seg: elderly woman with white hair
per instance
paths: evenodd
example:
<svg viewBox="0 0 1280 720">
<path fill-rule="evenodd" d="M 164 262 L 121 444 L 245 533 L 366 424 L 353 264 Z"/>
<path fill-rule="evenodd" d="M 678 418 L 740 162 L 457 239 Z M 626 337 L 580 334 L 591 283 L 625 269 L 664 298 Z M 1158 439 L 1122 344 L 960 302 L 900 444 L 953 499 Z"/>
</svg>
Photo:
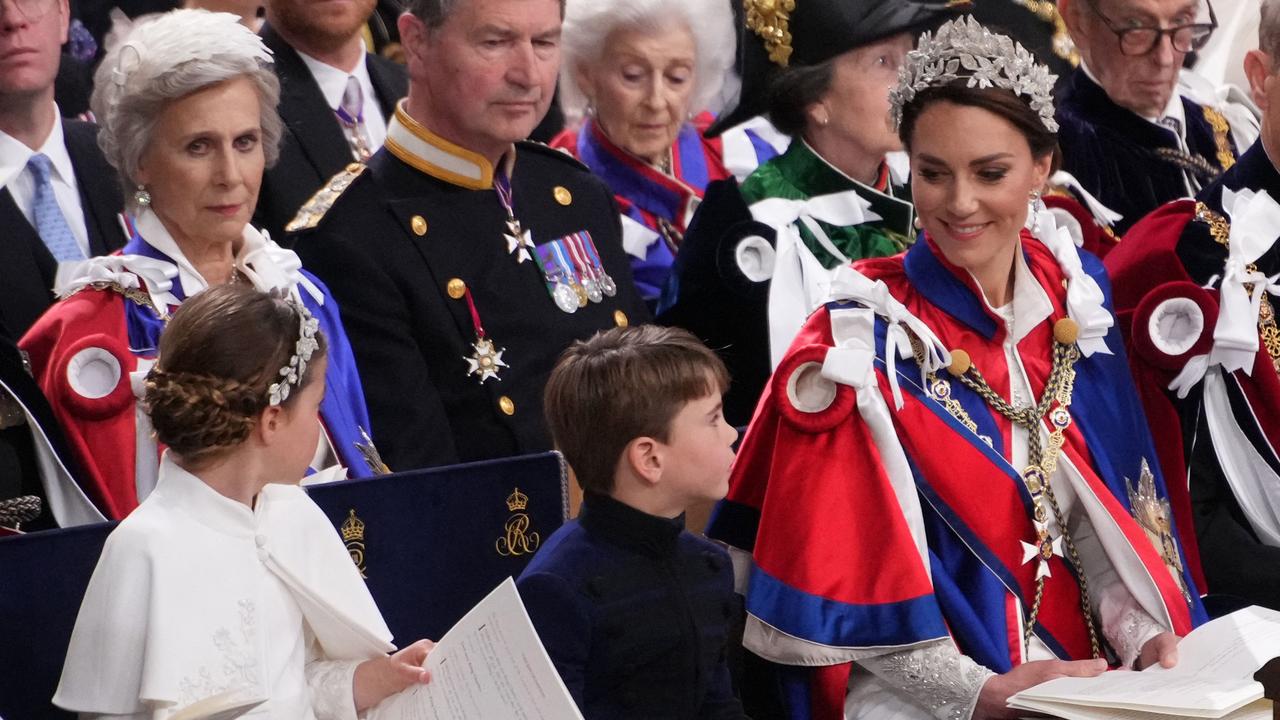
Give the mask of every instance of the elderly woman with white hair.
<svg viewBox="0 0 1280 720">
<path fill-rule="evenodd" d="M 161 330 L 182 300 L 217 284 L 244 283 L 300 301 L 317 318 L 330 343 L 325 399 L 320 408 L 324 429 L 312 464 L 318 480 L 370 475 L 381 466 L 363 429 L 369 426 L 361 385 L 335 302 L 318 280 L 301 270 L 299 258 L 250 226 L 264 167 L 275 160 L 283 125 L 276 111 L 280 88 L 266 47 L 235 15 L 178 9 L 121 31 L 122 42 L 110 51 L 97 71 L 92 106 L 101 126 L 99 141 L 108 160 L 120 173 L 130 212 L 123 218 L 130 239 L 121 253 L 61 267 L 56 292 L 63 298 L 32 327 L 21 343 L 81 465 L 90 497 L 106 519 L 121 519 L 134 509 L 155 485 L 159 454 L 148 420 L 137 403 L 143 378 L 154 363 Z"/>
<path fill-rule="evenodd" d="M 582 120 L 580 128 L 562 133 L 552 144 L 573 154 L 607 183 L 614 193 L 622 215 L 624 246 L 631 256 L 635 282 L 643 297 L 652 304 L 662 291 L 685 230 L 709 182 L 727 177 L 720 140 L 701 136 L 714 119 L 711 111 L 734 62 L 735 40 L 731 8 L 725 0 L 568 0 L 565 7 L 560 93 L 561 106 L 571 126 Z"/>
</svg>

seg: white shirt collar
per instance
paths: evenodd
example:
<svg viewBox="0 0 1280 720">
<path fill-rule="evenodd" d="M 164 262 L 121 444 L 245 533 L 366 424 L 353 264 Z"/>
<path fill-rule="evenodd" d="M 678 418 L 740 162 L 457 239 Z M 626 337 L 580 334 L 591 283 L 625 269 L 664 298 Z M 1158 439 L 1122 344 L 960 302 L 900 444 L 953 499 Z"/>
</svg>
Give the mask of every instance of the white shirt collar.
<svg viewBox="0 0 1280 720">
<path fill-rule="evenodd" d="M 235 254 L 235 268 L 256 288 L 264 292 L 277 291 L 287 292 L 295 301 L 301 302 L 303 291 L 312 297 L 317 307 L 325 305 L 325 295 L 315 283 L 301 271 L 301 261 L 294 251 L 281 247 L 250 224 L 246 224 Z M 209 286 L 206 280 L 184 254 L 173 237 L 153 211 L 145 208 L 135 218 L 135 228 L 145 242 L 171 259 L 176 267 L 178 278 L 185 296 L 191 297 Z M 104 263 L 111 264 L 111 259 L 94 258 L 86 261 L 89 266 Z M 65 285 L 73 287 L 84 282 L 83 278 L 69 280 Z"/>
<path fill-rule="evenodd" d="M 336 110 L 340 104 L 347 85 L 348 77 L 353 76 L 358 80 L 364 92 L 364 102 L 377 102 L 365 59 L 366 48 L 363 38 L 361 38 L 361 56 L 355 67 L 348 70 L 343 70 L 323 62 L 298 50 L 299 55 L 317 83 L 329 107 Z"/>
<path fill-rule="evenodd" d="M 72 187 L 76 187 L 73 165 L 65 144 L 63 125 L 60 111 L 55 104 L 55 119 L 49 135 L 38 149 L 33 150 L 20 141 L 0 130 L 0 188 L 5 187 L 26 168 L 27 163 L 34 154 L 42 153 L 49 157 L 55 176 Z"/>
<path fill-rule="evenodd" d="M 1175 83 L 1174 90 L 1162 115 L 1158 117 L 1139 116 L 1149 122 L 1173 133 L 1173 128 L 1159 122 L 1165 118 L 1170 118 L 1178 121 L 1178 136 L 1180 140 L 1185 140 L 1186 126 L 1185 110 L 1182 104 L 1182 98 Z M 1082 60 L 1079 66 L 1086 76 L 1095 84 L 1102 88 L 1101 84 L 1086 63 Z M 1105 87 L 1102 92 L 1106 92 Z"/>
<path fill-rule="evenodd" d="M 1015 253 L 1013 295 L 1011 303 L 996 309 L 984 296 L 983 300 L 992 311 L 1006 320 L 1011 341 L 1018 344 L 1033 330 L 1053 314 L 1053 304 L 1046 291 L 1032 274 L 1026 260 L 1020 241 Z M 1010 313 L 1013 322 L 1009 324 Z"/>
</svg>

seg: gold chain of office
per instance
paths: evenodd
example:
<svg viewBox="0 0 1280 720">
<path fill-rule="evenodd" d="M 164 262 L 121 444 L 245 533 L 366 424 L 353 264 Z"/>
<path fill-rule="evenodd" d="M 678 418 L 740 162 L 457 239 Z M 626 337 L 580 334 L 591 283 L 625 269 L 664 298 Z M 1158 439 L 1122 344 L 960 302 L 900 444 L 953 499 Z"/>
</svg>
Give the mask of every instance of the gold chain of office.
<svg viewBox="0 0 1280 720">
<path fill-rule="evenodd" d="M 1080 355 L 1076 342 L 1080 328 L 1073 320 L 1064 318 L 1055 323 L 1052 367 L 1041 398 L 1035 405 L 1015 408 L 992 389 L 964 349 L 953 350 L 949 373 L 972 390 L 997 412 L 1026 431 L 1028 438 L 1028 465 L 1020 476 L 1031 497 L 1040 558 L 1046 563 L 1053 553 L 1053 544 L 1046 528 L 1051 510 L 1079 584 L 1081 610 L 1088 630 L 1093 658 L 1101 657 L 1101 646 L 1093 616 L 1086 573 L 1049 479 L 1057 469 L 1058 458 L 1065 441 L 1065 430 L 1070 424 L 1069 408 L 1072 398 L 1076 373 L 1074 366 Z M 934 397 L 940 396 L 948 413 L 976 433 L 976 424 L 958 401 L 951 397 L 948 383 L 932 374 L 927 377 Z M 1024 645 L 1029 644 L 1042 606 L 1046 576 L 1037 573 L 1035 594 L 1024 624 Z M 1041 443 L 1040 428 L 1047 415 L 1052 427 L 1046 446 Z M 913 341 L 918 361 L 923 359 L 923 349 Z"/>
</svg>

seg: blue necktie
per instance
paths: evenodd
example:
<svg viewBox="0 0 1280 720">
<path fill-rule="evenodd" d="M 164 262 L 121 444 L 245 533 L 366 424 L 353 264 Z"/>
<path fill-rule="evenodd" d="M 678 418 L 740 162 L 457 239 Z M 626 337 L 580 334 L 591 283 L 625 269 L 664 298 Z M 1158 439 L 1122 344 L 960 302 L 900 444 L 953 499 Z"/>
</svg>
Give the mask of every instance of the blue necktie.
<svg viewBox="0 0 1280 720">
<path fill-rule="evenodd" d="M 51 162 L 45 154 L 35 154 L 30 159 L 27 166 L 31 171 L 35 180 L 35 189 L 33 201 L 33 218 L 37 232 L 55 259 L 60 262 L 85 259 L 84 255 L 56 200 L 50 178 Z"/>
</svg>

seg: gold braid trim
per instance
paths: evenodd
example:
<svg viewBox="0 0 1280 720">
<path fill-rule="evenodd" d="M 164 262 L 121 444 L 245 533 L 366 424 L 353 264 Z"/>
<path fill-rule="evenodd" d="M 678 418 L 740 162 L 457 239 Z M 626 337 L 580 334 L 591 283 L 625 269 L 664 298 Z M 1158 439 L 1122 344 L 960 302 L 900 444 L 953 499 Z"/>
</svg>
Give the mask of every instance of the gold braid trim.
<svg viewBox="0 0 1280 720">
<path fill-rule="evenodd" d="M 93 282 L 85 285 L 72 292 L 68 297 L 84 290 L 89 289 L 114 292 L 133 302 L 138 305 L 148 308 L 160 319 L 165 321 L 169 319 L 168 309 L 160 309 L 153 303 L 149 294 L 140 288 L 126 288 L 115 282 Z"/>
<path fill-rule="evenodd" d="M 1266 293 L 1262 294 L 1258 322 L 1261 340 L 1270 358 L 1277 375 L 1280 375 L 1280 327 L 1277 327 L 1274 309 Z M 1195 219 L 1208 225 L 1210 236 L 1219 244 L 1229 249 L 1230 245 L 1229 240 L 1230 224 L 1226 218 L 1212 210 L 1202 202 L 1196 202 Z M 1252 272 L 1257 270 L 1256 264 L 1251 263 L 1247 269 Z"/>
<path fill-rule="evenodd" d="M 1214 139 L 1216 147 L 1216 158 L 1223 171 L 1230 169 L 1236 162 L 1235 156 L 1231 149 L 1229 135 L 1230 127 L 1224 115 L 1218 111 L 1206 105 L 1202 107 L 1203 114 L 1206 120 L 1210 125 L 1214 133 Z"/>
</svg>

